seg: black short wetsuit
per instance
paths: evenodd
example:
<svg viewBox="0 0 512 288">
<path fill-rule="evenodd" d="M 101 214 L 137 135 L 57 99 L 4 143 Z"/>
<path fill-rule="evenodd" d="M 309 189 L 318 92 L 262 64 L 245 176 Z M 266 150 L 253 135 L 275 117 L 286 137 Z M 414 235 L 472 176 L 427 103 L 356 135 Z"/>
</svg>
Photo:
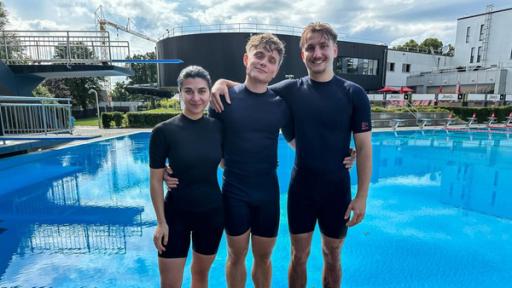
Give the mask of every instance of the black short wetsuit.
<svg viewBox="0 0 512 288">
<path fill-rule="evenodd" d="M 294 120 L 295 127 L 296 155 L 294 168 L 289 188 L 288 201 L 288 215 L 289 227 L 292 234 L 299 234 L 313 231 L 317 220 L 322 233 L 328 237 L 341 238 L 346 234 L 346 221 L 343 216 L 351 200 L 350 183 L 349 173 L 342 163 L 343 159 L 349 155 L 349 150 L 352 133 L 366 132 L 371 130 L 370 107 L 369 101 L 363 89 L 356 84 L 335 76 L 329 82 L 317 82 L 306 77 L 300 79 L 283 81 L 270 87 L 273 91 L 282 96 L 287 103 Z"/>
<path fill-rule="evenodd" d="M 169 227 L 169 237 L 166 249 L 159 257 L 168 258 L 182 258 L 187 256 L 191 237 L 194 251 L 204 255 L 212 255 L 217 252 L 223 229 L 223 213 L 221 192 L 217 180 L 217 168 L 222 156 L 222 130 L 221 125 L 217 120 L 207 117 L 203 117 L 197 120 L 192 120 L 182 114 L 157 125 L 153 130 L 150 141 L 150 167 L 154 169 L 165 168 L 166 158 L 173 170 L 173 176 L 180 180 L 179 186 L 167 192 L 164 205 L 164 210 L 167 223 Z"/>
<path fill-rule="evenodd" d="M 279 224 L 279 189 L 276 172 L 277 162 L 277 148 L 279 129 L 285 126 L 292 125 L 287 107 L 283 100 L 271 91 L 263 93 L 254 93 L 250 91 L 243 85 L 239 85 L 229 90 L 232 101 L 232 105 L 224 105 L 225 109 L 222 113 L 216 113 L 211 107 L 209 112 L 211 116 L 220 120 L 223 124 L 224 160 L 225 164 L 223 190 L 226 232 L 232 236 L 238 236 L 250 229 L 252 234 L 263 237 L 276 237 Z"/>
</svg>

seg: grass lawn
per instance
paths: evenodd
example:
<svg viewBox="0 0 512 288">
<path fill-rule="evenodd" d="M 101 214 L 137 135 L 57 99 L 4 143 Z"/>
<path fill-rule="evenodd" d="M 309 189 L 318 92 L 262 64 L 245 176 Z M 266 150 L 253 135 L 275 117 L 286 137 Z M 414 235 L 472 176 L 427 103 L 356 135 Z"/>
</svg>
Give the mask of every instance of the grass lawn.
<svg viewBox="0 0 512 288">
<path fill-rule="evenodd" d="M 98 118 L 96 117 L 93 117 L 91 118 L 76 119 L 75 121 L 75 126 L 98 126 Z"/>
</svg>

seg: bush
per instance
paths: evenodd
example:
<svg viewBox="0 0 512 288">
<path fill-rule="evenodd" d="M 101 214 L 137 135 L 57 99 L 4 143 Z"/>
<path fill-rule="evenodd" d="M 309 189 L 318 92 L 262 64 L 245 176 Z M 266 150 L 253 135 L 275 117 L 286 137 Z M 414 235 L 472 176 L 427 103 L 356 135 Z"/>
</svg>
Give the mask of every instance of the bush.
<svg viewBox="0 0 512 288">
<path fill-rule="evenodd" d="M 122 126 L 123 118 L 124 117 L 123 113 L 119 112 L 113 112 L 112 114 L 112 118 L 114 122 L 116 127 L 118 127 L 118 128 Z"/>
<path fill-rule="evenodd" d="M 113 119 L 112 114 L 111 112 L 103 112 L 105 113 L 101 113 L 101 117 L 102 127 L 105 128 L 109 128 L 111 127 L 111 123 Z"/>
<path fill-rule="evenodd" d="M 500 106 L 498 107 L 485 107 L 481 108 L 469 107 L 446 107 L 451 111 L 458 117 L 463 120 L 472 117 L 473 113 L 476 113 L 478 123 L 488 122 L 488 117 L 494 112 L 498 122 L 506 121 L 506 117 L 512 112 L 512 106 Z"/>
<path fill-rule="evenodd" d="M 129 112 L 126 114 L 127 120 L 127 126 L 131 128 L 151 128 L 160 123 L 180 114 L 181 112 L 178 111 L 174 112 L 157 113 L 139 112 Z"/>
</svg>

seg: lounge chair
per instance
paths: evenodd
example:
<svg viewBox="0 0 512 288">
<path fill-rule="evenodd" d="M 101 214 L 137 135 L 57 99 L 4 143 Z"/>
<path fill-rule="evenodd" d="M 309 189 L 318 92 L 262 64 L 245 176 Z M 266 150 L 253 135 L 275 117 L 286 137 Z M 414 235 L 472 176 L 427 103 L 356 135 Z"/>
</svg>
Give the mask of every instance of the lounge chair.
<svg viewBox="0 0 512 288">
<path fill-rule="evenodd" d="M 510 114 L 506 117 L 507 121 L 506 120 L 505 126 L 509 128 L 512 128 L 512 112 L 510 112 Z"/>
<path fill-rule="evenodd" d="M 420 129 L 422 129 L 426 126 L 431 124 L 432 123 L 432 119 L 428 118 L 420 118 L 422 119 L 418 119 L 417 124 L 418 125 Z"/>
<path fill-rule="evenodd" d="M 390 124 L 394 132 L 400 125 L 400 124 L 408 120 L 406 119 L 392 119 L 391 121 L 390 119 Z"/>
<path fill-rule="evenodd" d="M 445 129 L 446 129 L 458 119 L 454 118 L 452 113 L 449 113 L 448 118 L 443 119 L 446 121 L 445 125 Z"/>
<path fill-rule="evenodd" d="M 472 117 L 469 117 L 467 118 L 468 122 L 466 123 L 466 127 L 469 128 L 471 128 L 471 126 L 473 123 L 474 122 L 477 120 L 476 113 L 474 113 L 473 112 Z"/>
<path fill-rule="evenodd" d="M 494 112 L 492 112 L 490 116 L 489 115 L 488 120 L 487 127 L 492 127 L 494 122 L 496 122 L 497 118 L 498 117 L 496 117 Z"/>
</svg>

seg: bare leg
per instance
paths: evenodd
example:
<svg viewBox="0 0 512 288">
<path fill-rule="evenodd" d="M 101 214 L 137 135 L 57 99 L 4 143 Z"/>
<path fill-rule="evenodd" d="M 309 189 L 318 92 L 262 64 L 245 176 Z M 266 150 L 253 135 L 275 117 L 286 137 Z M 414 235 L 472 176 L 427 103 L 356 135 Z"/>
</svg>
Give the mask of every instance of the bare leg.
<svg viewBox="0 0 512 288">
<path fill-rule="evenodd" d="M 270 284 L 272 275 L 271 254 L 276 241 L 275 237 L 271 238 L 263 237 L 252 235 L 252 250 L 254 259 L 254 263 L 252 273 L 252 277 L 254 284 L 255 288 L 263 288 L 270 287 Z"/>
<path fill-rule="evenodd" d="M 299 288 L 306 287 L 307 277 L 307 273 L 306 266 L 308 258 L 310 253 L 310 249 L 312 237 L 312 232 L 308 233 L 300 234 L 291 234 L 291 262 L 289 268 L 289 287 L 295 288 L 297 287 Z"/>
<path fill-rule="evenodd" d="M 245 259 L 247 254 L 249 241 L 250 230 L 239 236 L 231 236 L 227 235 L 228 249 L 228 257 L 226 265 L 226 274 L 228 287 L 233 288 L 241 288 L 245 287 L 246 279 L 246 274 Z"/>
<path fill-rule="evenodd" d="M 205 255 L 193 252 L 193 259 L 191 267 L 192 277 L 192 283 L 191 288 L 208 288 L 208 278 L 210 267 L 214 260 L 216 255 Z"/>
<path fill-rule="evenodd" d="M 161 287 L 166 288 L 177 288 L 181 287 L 183 278 L 184 267 L 186 258 L 169 258 L 171 259 L 163 258 L 158 258 L 159 267 L 160 273 Z"/>
<path fill-rule="evenodd" d="M 345 239 L 340 239 L 332 238 L 322 235 L 322 248 L 324 264 L 323 271 L 323 287 L 340 287 L 341 285 L 342 270 L 341 269 L 341 249 Z"/>
</svg>

